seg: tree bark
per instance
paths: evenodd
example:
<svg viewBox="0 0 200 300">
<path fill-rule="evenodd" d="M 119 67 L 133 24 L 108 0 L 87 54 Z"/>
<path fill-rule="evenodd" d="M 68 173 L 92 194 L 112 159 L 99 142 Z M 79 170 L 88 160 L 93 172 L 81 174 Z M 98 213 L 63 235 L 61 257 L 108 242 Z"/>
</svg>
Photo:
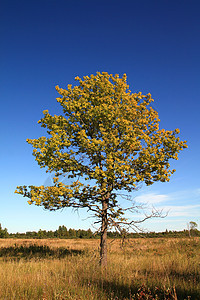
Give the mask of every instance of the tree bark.
<svg viewBox="0 0 200 300">
<path fill-rule="evenodd" d="M 102 202 L 102 216 L 101 233 L 100 250 L 100 264 L 102 267 L 106 267 L 107 265 L 107 229 L 108 225 L 107 212 L 107 208 L 108 206 L 107 201 L 105 198 Z"/>
</svg>

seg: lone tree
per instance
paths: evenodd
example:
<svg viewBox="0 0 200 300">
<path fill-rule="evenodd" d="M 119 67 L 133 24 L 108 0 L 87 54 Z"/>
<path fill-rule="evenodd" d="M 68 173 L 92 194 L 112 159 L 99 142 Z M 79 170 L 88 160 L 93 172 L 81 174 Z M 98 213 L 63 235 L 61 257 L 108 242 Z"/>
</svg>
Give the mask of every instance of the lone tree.
<svg viewBox="0 0 200 300">
<path fill-rule="evenodd" d="M 189 224 L 190 230 L 196 230 L 198 226 L 196 222 L 192 221 L 190 221 Z"/>
<path fill-rule="evenodd" d="M 68 85 L 66 89 L 55 87 L 61 97 L 57 98 L 57 102 L 62 106 L 63 115 L 51 115 L 46 109 L 43 113 L 44 117 L 38 121 L 47 131 L 47 136 L 36 139 L 27 139 L 27 142 L 33 146 L 33 154 L 40 167 L 48 168 L 46 172 L 55 173 L 53 186 L 18 186 L 15 192 L 29 198 L 28 204 L 35 204 L 49 210 L 61 209 L 65 207 L 86 208 L 93 214 L 101 224 L 100 259 L 101 265 L 107 265 L 107 228 L 114 226 L 120 229 L 120 225 L 137 226 L 137 221 L 132 221 L 125 219 L 124 215 L 127 208 L 123 208 L 119 199 L 119 192 L 128 195 L 142 182 L 149 186 L 157 181 L 168 182 L 171 175 L 176 170 L 170 170 L 169 159 L 178 159 L 178 152 L 186 147 L 186 141 L 181 141 L 177 136 L 180 130 L 169 131 L 159 128 L 159 119 L 158 114 L 151 106 L 152 101 L 151 94 L 131 93 L 127 84 L 127 78 L 125 74 L 120 79 L 118 74 L 114 76 L 105 72 L 95 74 L 97 75 L 86 76 L 82 79 L 78 77 L 74 78 L 79 82 L 77 86 Z M 60 181 L 60 176 L 67 176 L 69 185 Z M 158 215 L 158 211 L 153 211 L 150 216 L 146 215 L 144 219 Z M 88 179 L 91 184 L 86 184 Z M 137 207 L 132 206 L 132 210 Z"/>
</svg>

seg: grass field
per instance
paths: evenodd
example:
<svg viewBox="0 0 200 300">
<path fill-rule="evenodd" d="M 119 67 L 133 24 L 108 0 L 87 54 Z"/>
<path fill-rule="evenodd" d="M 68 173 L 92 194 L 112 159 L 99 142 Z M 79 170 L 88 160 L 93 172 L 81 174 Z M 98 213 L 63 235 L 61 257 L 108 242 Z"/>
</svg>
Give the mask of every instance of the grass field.
<svg viewBox="0 0 200 300">
<path fill-rule="evenodd" d="M 141 239 L 128 240 L 123 248 L 120 240 L 109 240 L 109 245 L 108 266 L 106 270 L 101 270 L 99 266 L 99 240 L 90 239 L 90 240 L 77 239 L 71 240 L 48 239 L 44 240 L 30 240 L 0 239 L 0 299 L 10 300 L 11 299 L 19 300 L 28 299 L 32 300 L 71 299 L 80 300 L 91 299 L 102 300 L 136 299 L 140 300 L 145 299 L 176 299 L 180 300 L 185 299 L 200 300 L 200 238 L 188 239 Z"/>
</svg>

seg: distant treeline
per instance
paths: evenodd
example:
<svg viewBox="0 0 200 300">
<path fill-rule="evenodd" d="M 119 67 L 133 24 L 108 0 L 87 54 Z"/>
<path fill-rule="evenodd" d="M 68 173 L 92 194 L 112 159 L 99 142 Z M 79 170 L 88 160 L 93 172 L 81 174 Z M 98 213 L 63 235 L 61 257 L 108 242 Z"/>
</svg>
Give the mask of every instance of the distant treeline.
<svg viewBox="0 0 200 300">
<path fill-rule="evenodd" d="M 48 231 L 40 229 L 38 232 L 34 231 L 28 231 L 25 233 L 8 233 L 7 228 L 3 229 L 0 223 L 0 238 L 23 238 L 40 239 L 51 238 L 70 239 L 79 238 L 83 239 L 100 238 L 100 232 L 94 232 L 90 229 L 86 230 L 78 229 L 79 230 L 71 229 L 67 229 L 64 225 L 59 227 L 57 230 L 53 231 L 52 230 Z M 116 231 L 108 231 L 108 238 L 119 238 L 123 237 L 132 238 L 147 237 L 145 238 L 176 237 L 189 237 L 187 236 L 196 237 L 200 237 L 200 231 L 196 229 L 191 229 L 189 233 L 188 230 L 178 231 L 169 231 L 167 230 L 163 232 L 159 232 L 137 233 L 127 233 L 124 231 L 120 233 Z"/>
</svg>

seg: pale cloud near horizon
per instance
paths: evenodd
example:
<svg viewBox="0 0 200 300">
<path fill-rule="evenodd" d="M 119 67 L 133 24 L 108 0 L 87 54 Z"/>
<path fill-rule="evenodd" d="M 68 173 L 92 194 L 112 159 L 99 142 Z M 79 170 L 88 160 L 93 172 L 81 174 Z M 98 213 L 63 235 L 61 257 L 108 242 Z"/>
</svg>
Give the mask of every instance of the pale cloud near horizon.
<svg viewBox="0 0 200 300">
<path fill-rule="evenodd" d="M 141 209 L 140 213 L 131 214 L 127 214 L 126 217 L 137 220 L 141 219 L 146 214 L 151 214 L 152 210 L 154 207 L 163 213 L 164 218 L 153 218 L 146 221 L 144 225 L 147 231 L 151 230 L 155 231 L 176 230 L 180 230 L 187 229 L 187 224 L 193 220 L 199 224 L 200 212 L 200 188 L 195 188 L 193 189 L 186 189 L 172 192 L 168 193 L 164 193 L 155 190 L 150 192 L 143 192 L 134 198 L 135 204 L 144 204 L 144 210 Z"/>
<path fill-rule="evenodd" d="M 198 195 L 200 195 L 200 188 L 198 188 L 193 191 Z"/>
<path fill-rule="evenodd" d="M 141 203 L 156 204 L 168 201 L 170 200 L 170 197 L 168 195 L 164 194 L 159 194 L 155 192 L 151 192 L 153 193 L 148 193 L 142 194 L 138 196 L 136 196 L 135 200 L 137 201 L 135 202 Z"/>
<path fill-rule="evenodd" d="M 143 193 L 138 196 L 135 197 L 135 201 L 139 203 L 142 203 L 155 204 L 180 200 L 184 200 L 187 198 L 191 197 L 191 201 L 193 197 L 199 197 L 199 201 L 200 199 L 200 188 L 198 188 L 191 190 L 189 189 L 185 190 L 181 190 L 167 194 L 163 194 L 159 192 L 157 192 Z"/>
<path fill-rule="evenodd" d="M 193 205 L 182 205 L 176 206 L 166 206 L 165 209 L 169 211 L 168 216 L 171 217 L 198 217 L 200 214 L 200 204 L 195 204 Z"/>
<path fill-rule="evenodd" d="M 182 199 L 184 203 L 185 198 L 189 196 L 195 196 L 195 198 L 200 195 L 200 188 L 197 188 L 199 189 L 180 191 L 178 191 L 174 193 L 166 194 L 162 194 L 157 192 L 145 193 L 140 195 L 135 198 L 136 203 L 144 203 L 149 205 L 150 206 L 158 205 L 158 209 L 164 209 L 162 210 L 168 212 L 168 217 L 198 217 L 200 214 L 200 204 L 198 204 L 195 200 L 195 203 L 185 205 L 185 203 L 181 205 L 180 200 Z M 177 205 L 177 201 L 178 203 L 180 205 Z"/>
</svg>

